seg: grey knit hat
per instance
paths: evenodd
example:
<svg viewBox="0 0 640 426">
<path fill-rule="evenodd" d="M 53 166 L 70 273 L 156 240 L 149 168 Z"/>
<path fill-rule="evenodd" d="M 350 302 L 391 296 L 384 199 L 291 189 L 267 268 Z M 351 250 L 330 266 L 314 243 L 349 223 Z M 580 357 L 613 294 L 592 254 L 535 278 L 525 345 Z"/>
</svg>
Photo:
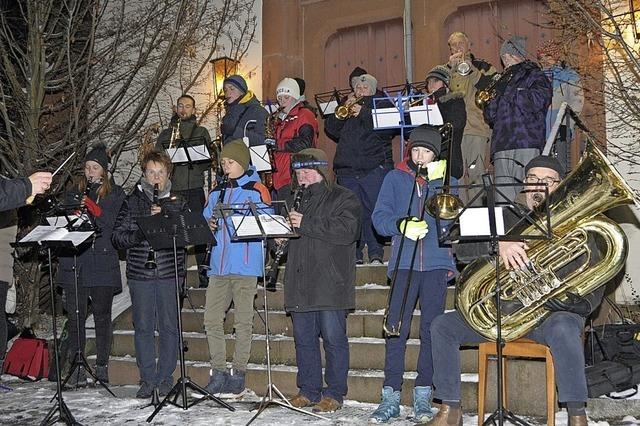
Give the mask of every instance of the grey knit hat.
<svg viewBox="0 0 640 426">
<path fill-rule="evenodd" d="M 226 84 L 231 84 L 237 88 L 242 92 L 245 93 L 248 91 L 248 87 L 246 81 L 242 76 L 236 74 L 228 77 L 223 81 L 223 85 Z"/>
<path fill-rule="evenodd" d="M 451 73 L 447 67 L 443 65 L 437 65 L 431 69 L 427 75 L 425 79 L 426 81 L 430 78 L 435 78 L 441 80 L 448 87 L 450 82 L 451 77 Z"/>
<path fill-rule="evenodd" d="M 514 35 L 504 41 L 501 47 L 500 52 L 500 56 L 507 54 L 518 56 L 524 58 L 526 57 L 526 37 Z"/>
<path fill-rule="evenodd" d="M 410 135 L 411 147 L 424 147 L 430 150 L 434 153 L 436 158 L 439 156 L 441 151 L 442 137 L 439 130 L 435 127 L 426 124 L 422 124 L 413 130 Z"/>
</svg>

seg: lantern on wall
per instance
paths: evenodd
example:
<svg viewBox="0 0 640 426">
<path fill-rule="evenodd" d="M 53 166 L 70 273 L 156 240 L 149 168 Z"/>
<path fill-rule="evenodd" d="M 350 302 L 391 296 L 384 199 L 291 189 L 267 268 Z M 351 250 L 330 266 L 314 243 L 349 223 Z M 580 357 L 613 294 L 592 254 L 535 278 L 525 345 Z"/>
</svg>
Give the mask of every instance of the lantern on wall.
<svg viewBox="0 0 640 426">
<path fill-rule="evenodd" d="M 216 99 L 224 99 L 223 86 L 223 82 L 227 77 L 236 73 L 240 61 L 224 56 L 209 61 L 212 65 L 213 79 L 213 90 L 216 95 Z"/>
</svg>

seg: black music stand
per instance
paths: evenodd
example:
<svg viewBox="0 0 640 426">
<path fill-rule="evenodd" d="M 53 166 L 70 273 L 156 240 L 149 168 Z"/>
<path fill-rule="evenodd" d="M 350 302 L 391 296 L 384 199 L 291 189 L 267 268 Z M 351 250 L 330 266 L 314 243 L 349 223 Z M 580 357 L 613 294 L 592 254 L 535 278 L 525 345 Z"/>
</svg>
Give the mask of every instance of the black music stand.
<svg viewBox="0 0 640 426">
<path fill-rule="evenodd" d="M 513 424 L 523 426 L 529 426 L 529 424 L 504 407 L 503 395 L 502 390 L 504 385 L 502 379 L 502 350 L 505 343 L 502 337 L 502 318 L 500 270 L 499 241 L 520 241 L 524 239 L 533 240 L 543 240 L 552 238 L 549 204 L 549 193 L 545 183 L 545 190 L 544 207 L 541 211 L 546 223 L 546 228 L 537 223 L 529 212 L 523 210 L 513 203 L 505 203 L 518 218 L 536 227 L 540 234 L 534 235 L 498 234 L 495 209 L 500 204 L 496 202 L 498 195 L 503 201 L 508 198 L 498 189 L 513 187 L 539 187 L 541 184 L 500 183 L 495 184 L 490 174 L 484 174 L 482 185 L 466 185 L 443 187 L 444 191 L 461 188 L 477 188 L 481 189 L 475 195 L 453 220 L 455 223 L 466 210 L 468 206 L 472 206 L 474 202 L 484 194 L 486 195 L 490 231 L 489 235 L 469 236 L 451 236 L 451 229 L 445 230 L 438 216 L 435 217 L 437 226 L 439 244 L 450 244 L 456 242 L 490 242 L 490 252 L 495 268 L 496 286 L 492 296 L 495 301 L 496 315 L 497 393 L 497 409 L 481 424 L 485 425 L 494 424 L 503 425 L 505 420 L 509 420 Z"/>
<path fill-rule="evenodd" d="M 294 238 L 300 236 L 293 231 L 288 219 L 288 209 L 285 201 L 273 201 L 272 206 L 258 205 L 251 201 L 240 205 L 229 205 L 221 207 L 222 215 L 227 222 L 227 229 L 232 241 L 239 241 L 256 240 L 261 241 L 262 255 L 263 260 L 266 256 L 265 247 L 269 238 Z M 258 411 L 249 421 L 247 425 L 251 424 L 256 418 L 270 406 L 280 406 L 304 414 L 327 420 L 327 418 L 322 416 L 293 406 L 273 382 L 271 368 L 269 321 L 266 285 L 263 293 L 266 352 L 267 366 L 267 390 L 258 407 Z M 271 212 L 279 203 L 278 216 Z M 265 267 L 263 261 L 263 279 L 266 275 Z M 274 398 L 274 393 L 278 395 L 280 399 Z"/>
<path fill-rule="evenodd" d="M 72 426 L 82 426 L 74 417 L 65 403 L 63 398 L 58 343 L 55 298 L 55 286 L 53 278 L 52 255 L 52 250 L 63 249 L 72 249 L 76 247 L 92 235 L 94 232 L 75 232 L 67 230 L 66 225 L 60 227 L 52 226 L 38 226 L 33 231 L 16 243 L 10 244 L 14 247 L 39 245 L 47 250 L 51 306 L 55 366 L 57 371 L 56 378 L 56 393 L 53 398 L 57 400 L 40 424 L 40 426 L 45 426 L 52 425 L 58 422 L 63 422 L 67 425 Z M 58 413 L 57 417 L 54 416 Z"/>
<path fill-rule="evenodd" d="M 236 411 L 233 407 L 216 397 L 194 382 L 186 374 L 180 296 L 180 282 L 178 270 L 177 252 L 178 247 L 183 248 L 190 245 L 213 244 L 215 241 L 206 221 L 199 212 L 181 212 L 173 214 L 161 214 L 138 218 L 137 223 L 151 246 L 156 251 L 169 248 L 173 248 L 176 301 L 176 313 L 178 325 L 180 377 L 176 383 L 166 396 L 155 408 L 153 412 L 146 421 L 150 423 L 160 410 L 169 403 L 185 410 L 205 400 L 210 399 L 231 411 Z M 204 397 L 196 399 L 190 403 L 187 398 L 187 388 L 204 395 Z M 177 401 L 179 396 L 182 400 L 181 405 Z"/>
</svg>

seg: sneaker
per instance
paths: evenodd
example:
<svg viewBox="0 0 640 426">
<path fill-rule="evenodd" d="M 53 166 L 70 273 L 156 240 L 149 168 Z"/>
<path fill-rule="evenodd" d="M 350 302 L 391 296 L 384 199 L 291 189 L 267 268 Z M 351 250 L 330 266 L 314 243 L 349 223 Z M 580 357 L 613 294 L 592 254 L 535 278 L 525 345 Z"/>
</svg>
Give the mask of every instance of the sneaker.
<svg viewBox="0 0 640 426">
<path fill-rule="evenodd" d="M 315 403 L 305 396 L 299 393 L 293 397 L 289 399 L 290 404 L 294 407 L 298 408 L 302 408 L 311 406 L 315 404 Z"/>
<path fill-rule="evenodd" d="M 392 387 L 386 386 L 382 388 L 381 402 L 377 409 L 372 414 L 369 419 L 369 423 L 386 423 L 392 418 L 400 417 L 400 391 L 394 391 Z"/>
<path fill-rule="evenodd" d="M 416 386 L 413 391 L 414 415 L 413 420 L 418 423 L 425 423 L 433 419 L 434 415 L 431 403 L 432 395 L 432 390 L 431 386 Z"/>
<path fill-rule="evenodd" d="M 96 365 L 95 370 L 95 374 L 98 380 L 106 384 L 110 383 L 109 382 L 108 371 L 108 365 L 100 366 L 102 365 Z"/>
<path fill-rule="evenodd" d="M 373 265 L 383 265 L 383 263 L 382 259 L 375 257 L 370 260 L 370 264 Z"/>
<path fill-rule="evenodd" d="M 152 384 L 148 382 L 144 381 L 142 381 L 139 389 L 136 394 L 136 398 L 141 399 L 146 399 L 151 397 L 153 393 L 155 386 Z"/>
<path fill-rule="evenodd" d="M 232 394 L 238 394 L 242 393 L 245 389 L 245 371 L 231 369 L 229 373 L 222 389 L 221 393 Z"/>
<path fill-rule="evenodd" d="M 173 386 L 173 377 L 169 377 L 165 379 L 158 385 L 158 392 L 160 397 L 163 397 L 167 395 L 171 390 Z"/>
<path fill-rule="evenodd" d="M 363 263 L 364 263 L 362 259 L 357 259 L 356 261 L 356 265 L 363 265 Z"/>
<path fill-rule="evenodd" d="M 212 369 L 212 373 L 211 373 L 209 382 L 205 388 L 209 393 L 214 394 L 220 394 L 226 382 L 229 375 L 226 370 L 222 371 L 223 370 Z"/>
<path fill-rule="evenodd" d="M 73 388 L 86 387 L 88 384 L 87 379 L 86 372 L 83 366 L 79 365 L 74 369 L 72 374 L 69 378 L 66 384 L 67 387 Z"/>
<path fill-rule="evenodd" d="M 316 413 L 332 413 L 342 408 L 342 404 L 336 400 L 330 397 L 323 397 L 320 402 L 319 402 L 313 406 L 312 411 Z"/>
</svg>

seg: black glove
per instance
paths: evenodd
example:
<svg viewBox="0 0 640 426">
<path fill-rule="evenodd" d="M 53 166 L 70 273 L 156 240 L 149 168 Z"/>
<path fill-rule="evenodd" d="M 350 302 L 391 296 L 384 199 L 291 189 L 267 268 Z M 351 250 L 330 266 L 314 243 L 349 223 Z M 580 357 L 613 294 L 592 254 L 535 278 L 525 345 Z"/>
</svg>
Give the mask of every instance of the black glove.
<svg viewBox="0 0 640 426">
<path fill-rule="evenodd" d="M 563 311 L 571 312 L 583 316 L 587 316 L 591 313 L 592 307 L 590 302 L 585 298 L 574 293 L 569 292 L 567 293 L 568 299 L 564 301 L 557 298 L 549 299 L 543 306 L 548 310 L 552 312 Z"/>
</svg>

